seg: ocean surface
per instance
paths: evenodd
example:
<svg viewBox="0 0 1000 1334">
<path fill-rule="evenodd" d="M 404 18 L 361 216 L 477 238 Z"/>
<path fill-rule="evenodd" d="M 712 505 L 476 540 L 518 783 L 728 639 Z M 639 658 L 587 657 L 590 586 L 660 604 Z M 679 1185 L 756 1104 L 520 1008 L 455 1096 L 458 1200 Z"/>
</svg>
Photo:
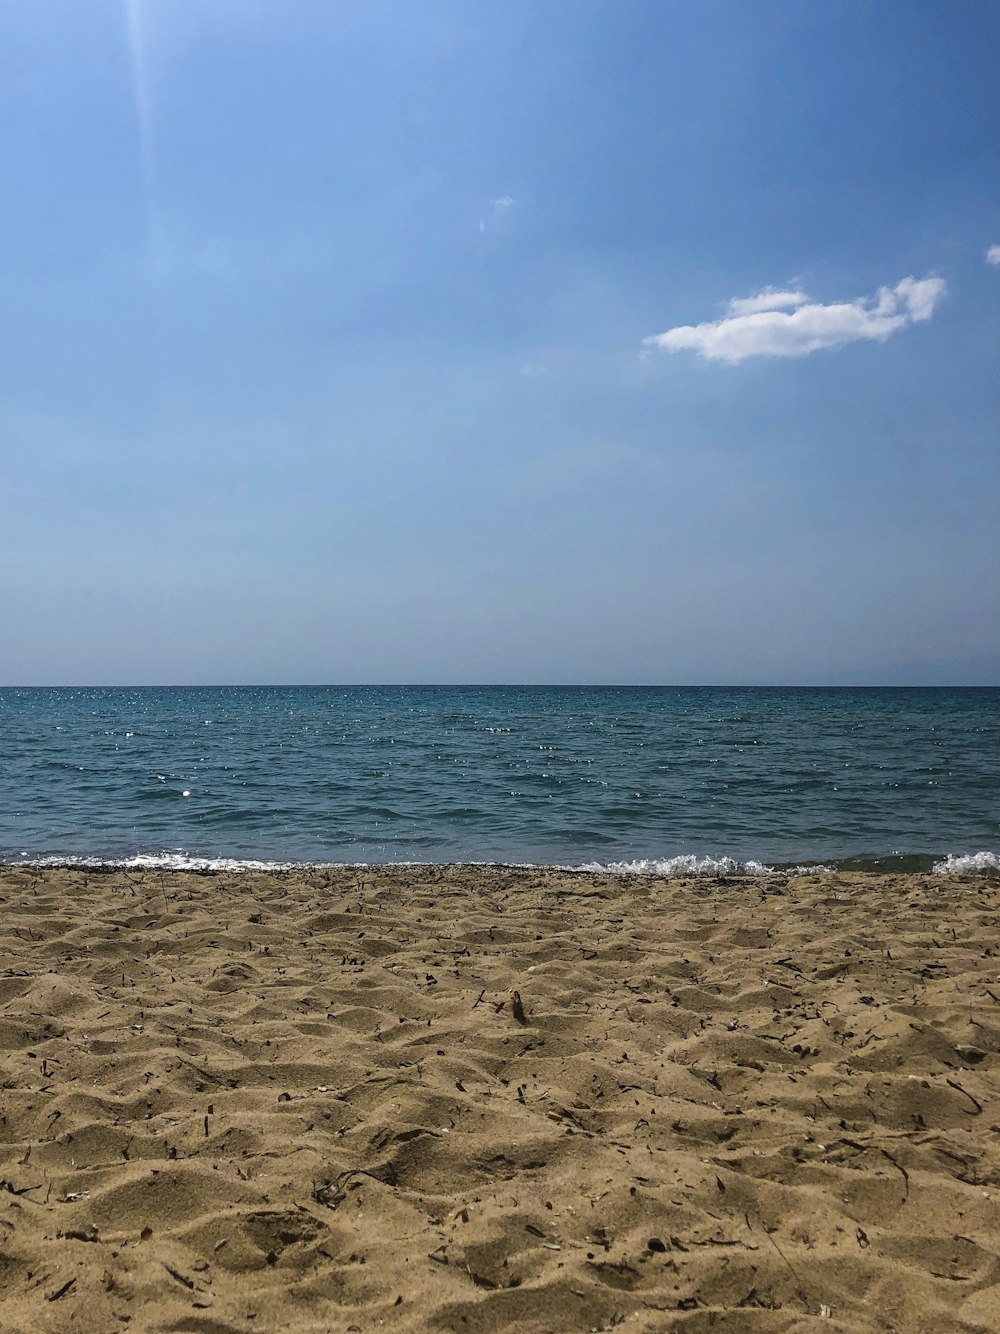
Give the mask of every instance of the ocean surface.
<svg viewBox="0 0 1000 1334">
<path fill-rule="evenodd" d="M 259 687 L 251 688 L 0 688 L 0 861 L 140 858 L 167 865 L 222 860 L 278 862 L 492 862 L 629 867 L 636 870 L 733 869 L 734 863 L 1000 867 L 1000 689 L 569 688 L 525 687 Z"/>
</svg>

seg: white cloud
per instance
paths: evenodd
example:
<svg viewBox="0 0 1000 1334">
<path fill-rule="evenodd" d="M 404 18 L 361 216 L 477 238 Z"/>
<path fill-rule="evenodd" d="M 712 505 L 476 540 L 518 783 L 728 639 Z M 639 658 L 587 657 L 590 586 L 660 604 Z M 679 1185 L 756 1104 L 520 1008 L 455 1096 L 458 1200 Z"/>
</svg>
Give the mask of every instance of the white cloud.
<svg viewBox="0 0 1000 1334">
<path fill-rule="evenodd" d="M 985 256 L 986 262 L 992 265 L 996 265 L 1000 266 L 1000 245 L 993 245 L 988 248 Z"/>
<path fill-rule="evenodd" d="M 646 345 L 669 351 L 693 350 L 704 358 L 734 363 L 752 356 L 798 356 L 860 340 L 882 341 L 913 323 L 928 320 L 947 288 L 943 279 L 931 277 L 919 280 L 906 276 L 894 288 L 881 287 L 875 297 L 830 304 L 812 303 L 802 291 L 765 289 L 754 296 L 732 300 L 723 319 L 691 326 L 680 326 L 643 340 Z"/>
<path fill-rule="evenodd" d="M 504 211 L 512 207 L 514 203 L 513 198 L 508 195 L 505 195 L 492 200 L 493 209 L 499 212 Z"/>
</svg>

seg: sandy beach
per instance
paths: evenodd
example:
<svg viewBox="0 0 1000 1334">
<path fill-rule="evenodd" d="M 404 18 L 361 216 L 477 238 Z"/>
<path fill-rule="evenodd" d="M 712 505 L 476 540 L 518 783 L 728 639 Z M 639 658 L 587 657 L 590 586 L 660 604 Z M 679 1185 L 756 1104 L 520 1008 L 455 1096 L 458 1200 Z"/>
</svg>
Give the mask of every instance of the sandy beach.
<svg viewBox="0 0 1000 1334">
<path fill-rule="evenodd" d="M 1000 1112 L 996 1099 L 1000 1005 L 1000 883 L 991 878 L 860 874 L 673 880 L 491 867 L 410 867 L 201 874 L 17 868 L 0 869 L 0 1328 L 4 1331 L 368 1331 L 377 1330 L 994 1331 L 1000 1327 Z"/>
</svg>

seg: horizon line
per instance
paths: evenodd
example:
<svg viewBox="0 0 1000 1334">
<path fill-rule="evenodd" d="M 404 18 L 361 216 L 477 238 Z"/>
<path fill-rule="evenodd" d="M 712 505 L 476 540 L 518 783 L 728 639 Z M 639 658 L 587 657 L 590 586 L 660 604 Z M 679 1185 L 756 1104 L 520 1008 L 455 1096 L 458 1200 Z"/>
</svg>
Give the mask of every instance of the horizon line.
<svg viewBox="0 0 1000 1334">
<path fill-rule="evenodd" d="M 2 683 L 0 690 L 83 690 L 162 689 L 185 690 L 224 689 L 573 689 L 577 690 L 624 689 L 665 690 L 714 689 L 721 690 L 748 689 L 789 690 L 798 689 L 859 690 L 876 689 L 989 690 L 1000 689 L 998 682 L 930 683 L 899 681 L 875 682 L 773 682 L 763 681 L 741 682 L 638 682 L 616 681 L 593 682 L 497 681 L 435 682 L 349 681 L 258 681 L 152 682 Z"/>
</svg>

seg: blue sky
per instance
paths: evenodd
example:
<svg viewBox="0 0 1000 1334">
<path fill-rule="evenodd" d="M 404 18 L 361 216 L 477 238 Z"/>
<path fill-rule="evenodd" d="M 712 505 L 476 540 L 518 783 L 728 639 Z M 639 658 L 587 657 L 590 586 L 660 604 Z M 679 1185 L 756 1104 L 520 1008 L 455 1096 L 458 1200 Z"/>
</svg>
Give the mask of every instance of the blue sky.
<svg viewBox="0 0 1000 1334">
<path fill-rule="evenodd" d="M 6 201 L 0 220 L 1 679 L 7 683 L 331 681 L 1000 682 L 1000 264 L 986 259 L 1000 239 L 1000 8 L 988 0 L 702 1 L 341 0 L 7 0 L 0 10 L 0 134 Z"/>
</svg>

